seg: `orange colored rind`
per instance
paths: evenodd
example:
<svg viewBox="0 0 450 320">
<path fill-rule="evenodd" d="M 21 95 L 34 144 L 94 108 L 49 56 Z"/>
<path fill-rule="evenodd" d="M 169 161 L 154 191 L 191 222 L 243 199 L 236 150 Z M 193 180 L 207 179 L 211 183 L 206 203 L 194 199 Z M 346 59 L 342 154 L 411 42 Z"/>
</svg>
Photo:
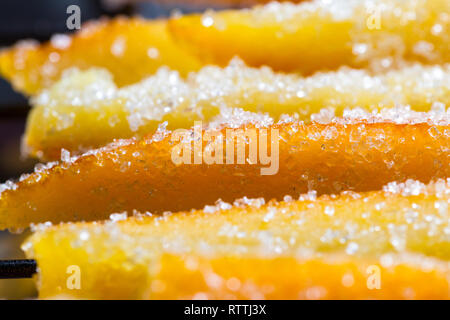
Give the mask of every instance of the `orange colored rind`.
<svg viewBox="0 0 450 320">
<path fill-rule="evenodd" d="M 27 154 L 45 160 L 59 159 L 62 148 L 74 154 L 103 146 L 118 138 L 140 137 L 155 131 L 161 121 L 168 121 L 168 129 L 190 128 L 194 121 L 215 122 L 232 108 L 241 108 L 246 111 L 265 113 L 277 121 L 282 114 L 294 115 L 301 120 L 309 121 L 325 107 L 329 114 L 339 116 L 347 109 L 361 108 L 369 112 L 408 104 L 413 111 L 430 111 L 438 102 L 450 106 L 450 65 L 426 67 L 419 65 L 375 76 L 365 71 L 344 69 L 336 72 L 320 73 L 306 78 L 276 73 L 267 68 L 256 69 L 245 66 L 241 61 L 235 60 L 225 68 L 207 66 L 183 80 L 177 72 L 162 68 L 155 75 L 130 86 L 118 88 L 107 70 L 92 69 L 83 72 L 74 70 L 66 72 L 61 80 L 42 92 L 32 100 L 34 106 L 29 117 L 24 140 L 24 149 Z"/>
<path fill-rule="evenodd" d="M 316 199 L 312 194 L 302 195 L 298 201 L 264 203 L 262 199 L 240 199 L 232 205 L 220 201 L 214 206 L 206 206 L 203 210 L 149 217 L 138 214 L 126 220 L 123 214 L 112 215 L 109 222 L 67 224 L 53 227 L 38 227 L 35 234 L 22 246 L 28 257 L 36 259 L 39 267 L 38 284 L 41 299 L 64 295 L 87 299 L 235 299 L 318 299 L 322 298 L 353 299 L 375 298 L 390 299 L 449 299 L 450 264 L 449 225 L 450 180 L 439 180 L 427 185 L 409 179 L 405 184 L 391 183 L 381 191 L 362 193 L 345 193 L 339 196 L 324 196 Z M 76 291 L 69 287 L 80 284 Z"/>
<path fill-rule="evenodd" d="M 320 70 L 332 70 L 344 65 L 356 68 L 369 68 L 378 72 L 401 66 L 414 61 L 425 63 L 446 63 L 450 61 L 449 36 L 450 17 L 450 3 L 446 0 L 421 0 L 407 1 L 385 0 L 335 0 L 331 2 L 318 0 L 299 4 L 273 2 L 265 6 L 259 6 L 248 10 L 208 11 L 203 14 L 198 14 L 175 17 L 170 20 L 169 27 L 176 40 L 206 63 L 226 65 L 233 56 L 238 56 L 251 66 L 267 65 L 278 71 L 299 72 L 303 74 L 311 74 Z"/>
<path fill-rule="evenodd" d="M 219 199 L 230 201 L 244 196 L 282 199 L 286 194 L 296 197 L 301 193 L 314 190 L 321 194 L 332 194 L 347 190 L 360 191 L 378 190 L 388 182 L 415 179 L 425 183 L 433 179 L 450 176 L 449 155 L 450 135 L 448 122 L 441 125 L 428 123 L 404 124 L 380 121 L 369 118 L 365 120 L 351 120 L 339 119 L 327 124 L 315 123 L 306 124 L 296 121 L 266 126 L 262 124 L 244 126 L 241 130 L 229 128 L 203 131 L 198 127 L 190 131 L 172 133 L 161 129 L 154 136 L 142 139 L 120 140 L 106 147 L 72 158 L 66 151 L 62 152 L 62 161 L 38 168 L 32 175 L 22 177 L 18 183 L 9 182 L 2 186 L 3 192 L 0 196 L 0 228 L 22 228 L 34 223 L 49 221 L 53 222 L 87 220 L 96 220 L 108 217 L 110 213 L 135 210 L 157 213 L 182 211 L 202 207 Z M 232 138 L 236 133 L 240 139 Z"/>
<path fill-rule="evenodd" d="M 166 21 L 162 20 L 150 21 L 137 18 L 125 18 L 121 17 L 113 20 L 103 20 L 83 25 L 80 31 L 73 36 L 65 35 L 54 35 L 50 42 L 41 45 L 28 41 L 19 43 L 15 46 L 0 53 L 0 74 L 11 82 L 14 88 L 29 95 L 34 94 L 47 87 L 59 79 L 63 71 L 68 68 L 77 67 L 84 70 L 93 67 L 103 67 L 111 72 L 117 85 L 121 86 L 134 83 L 154 73 L 160 67 L 164 65 L 179 71 L 183 75 L 200 67 L 199 61 L 178 47 L 173 41 L 167 30 Z"/>
</svg>

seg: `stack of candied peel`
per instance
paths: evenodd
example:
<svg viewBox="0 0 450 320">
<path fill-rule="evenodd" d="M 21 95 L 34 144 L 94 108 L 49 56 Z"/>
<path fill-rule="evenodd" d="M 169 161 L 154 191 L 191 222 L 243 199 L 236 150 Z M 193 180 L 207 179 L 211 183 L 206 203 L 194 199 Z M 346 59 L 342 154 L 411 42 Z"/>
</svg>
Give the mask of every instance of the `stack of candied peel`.
<svg viewBox="0 0 450 320">
<path fill-rule="evenodd" d="M 46 44 L 23 42 L 0 53 L 0 72 L 18 90 L 30 96 L 32 107 L 23 141 L 23 154 L 49 162 L 37 165 L 34 172 L 0 185 L 0 228 L 20 230 L 31 226 L 34 233 L 22 246 L 28 257 L 37 260 L 39 297 L 43 298 L 124 299 L 449 299 L 450 277 L 450 93 L 450 1 L 444 0 L 397 1 L 393 0 L 314 0 L 298 4 L 275 2 L 249 9 L 208 12 L 154 21 L 120 18 L 89 23 L 74 35 L 56 35 Z M 75 289 L 68 284 L 68 268 L 75 266 L 81 275 Z"/>
</svg>

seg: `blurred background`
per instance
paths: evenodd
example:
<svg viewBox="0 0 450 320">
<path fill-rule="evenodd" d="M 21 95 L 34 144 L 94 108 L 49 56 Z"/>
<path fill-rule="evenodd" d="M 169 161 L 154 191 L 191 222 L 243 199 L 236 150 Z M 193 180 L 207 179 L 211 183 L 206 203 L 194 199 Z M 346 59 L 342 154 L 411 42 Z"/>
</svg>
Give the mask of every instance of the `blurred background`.
<svg viewBox="0 0 450 320">
<path fill-rule="evenodd" d="M 247 6 L 256 2 L 265 2 L 260 0 L 217 0 L 213 1 L 205 0 L 160 0 L 156 1 L 144 0 L 41 0 L 37 1 L 23 0 L 1 0 L 0 5 L 0 48 L 9 46 L 22 39 L 34 39 L 40 41 L 47 41 L 54 33 L 67 33 L 66 20 L 68 16 L 66 12 L 67 7 L 71 5 L 78 5 L 81 10 L 81 21 L 85 21 L 106 16 L 113 17 L 117 15 L 138 15 L 149 18 L 153 18 L 170 15 L 174 9 L 185 13 L 204 10 L 208 8 L 216 9 Z M 20 155 L 20 143 L 29 109 L 27 99 L 14 91 L 6 81 L 0 78 L 0 183 L 4 182 L 9 179 L 15 179 L 24 173 L 32 171 L 36 162 L 30 159 L 22 159 Z M 32 298 L 36 296 L 33 280 L 0 280 L 0 299 L 21 298 L 27 297 Z M 19 246 L 28 234 L 15 235 L 8 232 L 0 232 L 0 259 L 24 258 Z"/>
</svg>

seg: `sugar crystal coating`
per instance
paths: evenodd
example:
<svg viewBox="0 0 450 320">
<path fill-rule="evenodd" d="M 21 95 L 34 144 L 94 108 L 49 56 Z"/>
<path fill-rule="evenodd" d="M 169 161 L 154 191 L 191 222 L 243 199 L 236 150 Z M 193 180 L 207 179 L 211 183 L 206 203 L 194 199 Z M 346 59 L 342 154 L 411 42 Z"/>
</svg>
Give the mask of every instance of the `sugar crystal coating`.
<svg viewBox="0 0 450 320">
<path fill-rule="evenodd" d="M 5 186 L 0 198 L 0 228 L 17 227 L 26 227 L 31 223 L 49 221 L 53 222 L 103 219 L 113 213 L 135 210 L 157 214 L 202 208 L 219 200 L 229 203 L 243 197 L 281 200 L 287 195 L 294 199 L 309 191 L 316 191 L 317 195 L 334 194 L 344 191 L 363 191 L 378 190 L 390 181 L 404 182 L 408 179 L 414 179 L 426 183 L 433 179 L 449 177 L 450 173 L 449 159 L 450 131 L 449 124 L 437 124 L 425 122 L 412 124 L 399 124 L 394 121 L 377 121 L 336 119 L 328 124 L 313 122 L 308 124 L 298 121 L 259 125 L 248 124 L 238 128 L 203 129 L 199 127 L 184 132 L 181 137 L 166 129 L 166 123 L 162 124 L 155 134 L 139 139 L 117 140 L 108 146 L 90 151 L 80 156 L 64 157 L 64 161 L 46 168 L 42 166 L 33 174 L 14 184 L 9 183 Z M 251 152 L 256 145 L 260 147 L 267 144 L 267 160 L 263 160 L 260 153 Z M 187 154 L 188 159 L 179 161 L 172 157 L 181 150 Z M 228 159 L 227 144 L 235 151 Z M 231 134 L 240 134 L 242 139 L 235 140 Z M 309 197 L 314 198 L 316 194 L 310 192 Z M 270 169 L 269 175 L 261 174 Z M 196 149 L 198 142 L 202 147 Z"/>
<path fill-rule="evenodd" d="M 251 66 L 267 65 L 276 70 L 310 74 L 322 70 L 333 70 L 345 65 L 355 68 L 368 68 L 377 72 L 403 66 L 413 61 L 432 64 L 449 62 L 450 56 L 449 46 L 450 6 L 448 0 L 414 0 L 408 1 L 386 0 L 315 0 L 298 4 L 273 2 L 269 4 L 245 10 L 211 11 L 200 14 L 173 17 L 169 22 L 170 29 L 177 40 L 203 60 L 210 63 L 226 65 L 233 56 L 238 56 Z"/>
<path fill-rule="evenodd" d="M 103 67 L 111 72 L 117 84 L 121 86 L 133 83 L 152 74 L 160 67 L 165 65 L 177 70 L 184 75 L 200 67 L 200 62 L 189 54 L 180 49 L 166 30 L 166 20 L 153 20 L 147 21 L 140 18 L 127 18 L 121 17 L 111 20 L 101 19 L 101 20 L 84 24 L 80 31 L 71 36 L 67 35 L 54 35 L 50 41 L 41 45 L 33 41 L 21 42 L 9 49 L 0 52 L 0 74 L 11 82 L 15 89 L 28 94 L 35 94 L 58 80 L 65 69 L 72 67 L 77 67 L 84 70 L 93 67 Z"/>
<path fill-rule="evenodd" d="M 167 121 L 169 129 L 190 128 L 196 120 L 215 126 L 225 123 L 230 126 L 239 126 L 248 122 L 254 123 L 287 120 L 287 115 L 297 120 L 329 122 L 336 116 L 354 117 L 358 115 L 367 118 L 367 113 L 383 111 L 375 117 L 397 121 L 415 119 L 445 120 L 449 117 L 446 108 L 450 103 L 450 65 L 422 67 L 418 65 L 376 76 L 361 70 L 342 69 L 335 72 L 321 73 L 308 77 L 276 73 L 267 68 L 256 69 L 245 66 L 241 60 L 234 59 L 229 66 L 222 68 L 211 66 L 205 67 L 198 72 L 190 74 L 186 81 L 176 72 L 163 67 L 153 76 L 132 85 L 119 89 L 108 72 L 100 69 L 91 69 L 87 71 L 68 70 L 60 81 L 33 99 L 34 107 L 29 118 L 24 143 L 24 150 L 32 155 L 52 160 L 59 159 L 61 148 L 76 153 L 105 145 L 114 139 L 140 136 L 154 131 L 160 122 Z M 432 112 L 424 114 L 413 112 Z"/>
<path fill-rule="evenodd" d="M 449 211 L 439 207 L 450 203 L 450 180 L 438 180 L 428 185 L 411 180 L 387 191 L 359 193 L 357 197 L 351 194 L 342 194 L 336 197 L 325 196 L 303 200 L 255 205 L 255 200 L 244 198 L 246 205 L 232 206 L 223 202 L 217 202 L 213 213 L 207 206 L 203 211 L 194 211 L 167 215 L 113 220 L 100 223 L 67 224 L 39 230 L 24 246 L 28 257 L 37 259 L 40 266 L 39 285 L 40 297 L 69 293 L 65 287 L 67 265 L 78 265 L 83 271 L 83 287 L 72 294 L 79 298 L 130 298 L 137 299 L 180 298 L 191 299 L 199 292 L 204 292 L 208 298 L 224 298 L 234 293 L 236 297 L 251 297 L 249 292 L 230 283 L 231 289 L 224 283 L 233 277 L 243 284 L 254 283 L 251 293 L 263 298 L 304 298 L 307 290 L 319 285 L 325 288 L 324 297 L 335 298 L 412 298 L 403 295 L 405 288 L 414 288 L 416 297 L 429 298 L 433 297 L 448 298 L 449 264 L 450 254 Z M 370 266 L 381 269 L 382 290 L 368 290 L 366 269 Z M 415 184 L 421 185 L 419 192 L 409 192 Z M 356 277 L 354 282 L 349 280 L 349 273 Z M 164 286 L 151 285 L 159 280 Z M 272 287 L 269 291 L 264 291 L 264 285 Z"/>
</svg>

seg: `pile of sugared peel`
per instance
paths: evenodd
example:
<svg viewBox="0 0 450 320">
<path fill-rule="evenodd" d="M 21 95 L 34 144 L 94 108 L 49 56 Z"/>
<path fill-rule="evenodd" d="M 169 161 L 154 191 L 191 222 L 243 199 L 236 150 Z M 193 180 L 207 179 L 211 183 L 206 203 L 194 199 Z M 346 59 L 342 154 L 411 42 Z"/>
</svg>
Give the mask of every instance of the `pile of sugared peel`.
<svg viewBox="0 0 450 320">
<path fill-rule="evenodd" d="M 24 154 L 50 162 L 36 166 L 35 172 L 0 186 L 0 229 L 23 229 L 31 225 L 35 233 L 22 246 L 28 257 L 37 259 L 40 298 L 149 299 L 263 299 L 370 299 L 449 299 L 450 275 L 450 38 L 450 2 L 446 0 L 341 0 L 327 1 L 317 0 L 298 4 L 283 2 L 247 9 L 196 14 L 155 21 L 121 18 L 90 23 L 74 36 L 56 35 L 46 44 L 23 42 L 0 53 L 0 72 L 19 91 L 29 95 L 32 105 L 23 142 Z M 276 170 L 267 175 L 268 163 L 258 162 L 263 151 L 258 145 L 259 158 L 250 156 L 255 141 L 278 141 L 269 147 Z M 173 147 L 203 155 L 200 162 L 188 164 L 174 161 Z M 217 152 L 236 145 L 229 131 L 242 133 L 245 157 Z M 78 291 L 67 286 L 67 267 L 79 266 L 82 285 Z M 181 141 L 178 129 L 186 129 Z"/>
</svg>

